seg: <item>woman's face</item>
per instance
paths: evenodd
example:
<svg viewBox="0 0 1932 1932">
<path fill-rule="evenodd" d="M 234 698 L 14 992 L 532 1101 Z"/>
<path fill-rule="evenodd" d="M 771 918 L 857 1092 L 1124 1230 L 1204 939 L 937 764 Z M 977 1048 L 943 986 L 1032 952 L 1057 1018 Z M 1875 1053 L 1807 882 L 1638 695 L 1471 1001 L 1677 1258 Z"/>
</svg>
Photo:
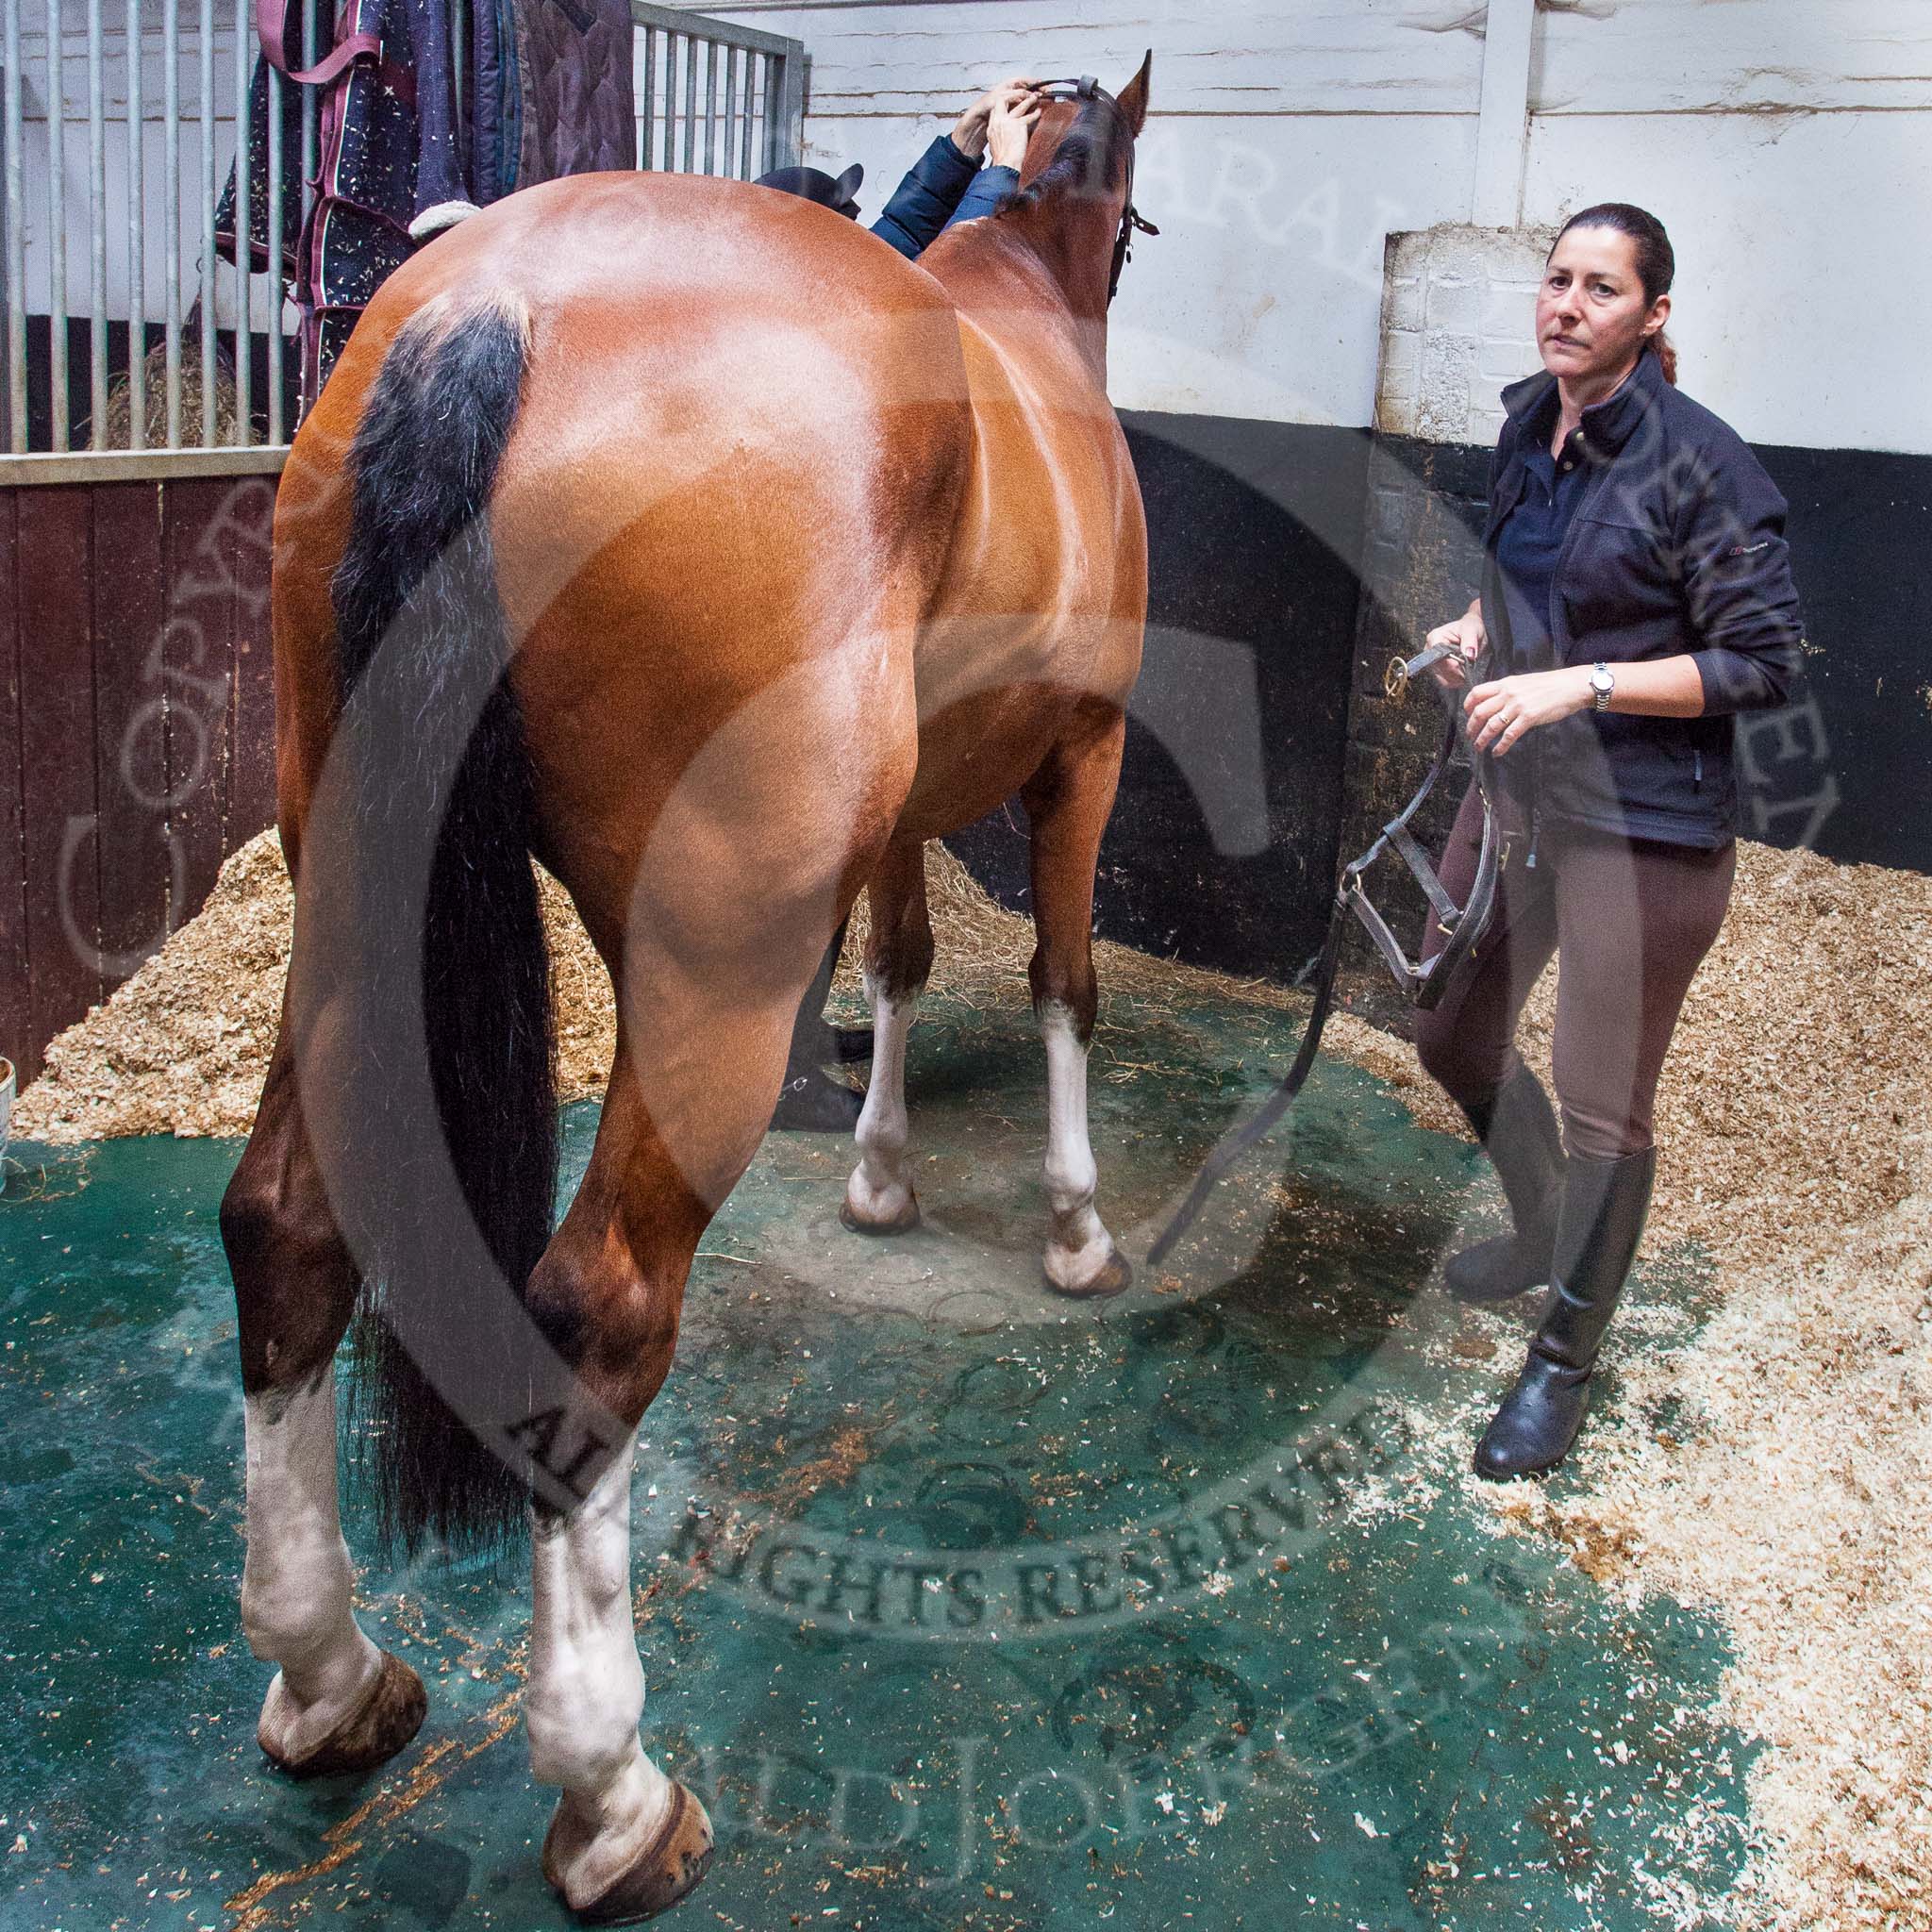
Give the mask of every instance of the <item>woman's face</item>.
<svg viewBox="0 0 1932 1932">
<path fill-rule="evenodd" d="M 1544 367 L 1561 380 L 1585 383 L 1621 374 L 1635 362 L 1646 336 L 1663 328 L 1671 308 L 1668 294 L 1648 303 L 1637 270 L 1635 240 L 1618 230 L 1605 227 L 1574 228 L 1560 239 L 1547 264 L 1537 302 L 1537 338 Z"/>
</svg>

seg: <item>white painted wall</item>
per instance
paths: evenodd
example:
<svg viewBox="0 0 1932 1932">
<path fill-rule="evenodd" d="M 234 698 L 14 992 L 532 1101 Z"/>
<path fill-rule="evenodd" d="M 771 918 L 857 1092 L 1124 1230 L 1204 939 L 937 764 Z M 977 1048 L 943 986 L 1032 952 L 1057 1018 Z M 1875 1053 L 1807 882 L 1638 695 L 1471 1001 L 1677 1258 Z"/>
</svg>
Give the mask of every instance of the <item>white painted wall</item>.
<svg viewBox="0 0 1932 1932">
<path fill-rule="evenodd" d="M 1753 441 L 1799 446 L 1932 452 L 1932 391 L 1918 334 L 1902 319 L 1932 311 L 1932 258 L 1922 240 L 1932 228 L 1932 0 L 1578 0 L 1542 14 L 1533 61 L 1524 218 L 1551 224 L 1597 199 L 1635 200 L 1665 221 L 1679 261 L 1674 326 L 1683 385 Z"/>
<path fill-rule="evenodd" d="M 1837 111 L 1807 117 L 1785 115 L 1564 116 L 1537 119 L 1530 142 L 1527 208 L 1531 219 L 1552 221 L 1608 193 L 1647 206 L 1667 224 L 1679 264 L 1671 333 L 1680 351 L 1680 382 L 1752 441 L 1803 446 L 1932 452 L 1932 375 L 1927 375 L 1927 332 L 1918 322 L 1932 311 L 1932 113 Z"/>
<path fill-rule="evenodd" d="M 1166 233 L 1141 244 L 1118 310 L 1113 390 L 1124 407 L 1365 425 L 1375 408 L 1384 236 L 1472 218 L 1489 12 L 1535 8 L 1529 32 L 1497 36 L 1526 48 L 1527 136 L 1516 146 L 1521 225 L 1541 226 L 1594 199 L 1632 199 L 1653 208 L 1669 225 L 1680 257 L 1677 329 L 1686 386 L 1757 441 L 1932 452 L 1932 392 L 1916 320 L 1932 306 L 1932 0 L 1268 0 L 1211 7 L 1176 0 L 947 0 L 936 6 L 818 0 L 716 10 L 804 40 L 814 58 L 807 136 L 813 160 L 867 163 L 866 207 L 875 209 L 920 148 L 976 89 L 1009 72 L 1094 73 L 1117 88 L 1154 46 L 1156 120 L 1143 149 L 1141 205 Z M 1508 161 L 1516 131 L 1492 122 L 1485 159 Z M 1509 101 L 1511 78 L 1492 72 L 1490 99 Z"/>
<path fill-rule="evenodd" d="M 1676 328 L 1686 386 L 1757 441 L 1932 452 L 1932 398 L 1918 325 L 1932 304 L 1932 0 L 1259 0 L 1206 7 L 1193 0 L 751 1 L 729 15 L 805 41 L 814 59 L 808 149 L 822 163 L 864 160 L 874 212 L 922 147 L 976 90 L 1007 73 L 1096 74 L 1117 89 L 1154 46 L 1156 119 L 1142 146 L 1140 201 L 1164 236 L 1141 242 L 1117 310 L 1113 389 L 1128 408 L 1355 425 L 1373 420 L 1377 382 L 1385 236 L 1470 221 L 1475 203 L 1501 221 L 1535 228 L 1596 198 L 1636 199 L 1665 219 L 1680 254 Z M 25 282 L 30 307 L 46 302 L 48 192 L 42 0 L 25 0 Z M 125 114 L 119 5 L 108 6 L 108 312 L 126 313 Z M 199 65 L 191 24 L 182 38 L 183 263 L 191 299 L 199 248 Z M 87 208 L 86 42 L 68 0 L 65 73 L 67 208 Z M 216 181 L 233 152 L 233 0 L 220 0 L 216 43 Z M 148 194 L 158 198 L 162 177 L 158 36 L 149 33 L 146 87 Z M 85 310 L 91 264 L 84 241 L 68 251 L 69 305 Z M 160 313 L 161 238 L 152 213 L 147 242 L 148 313 Z M 1526 130 L 1508 117 L 1527 98 Z"/>
</svg>

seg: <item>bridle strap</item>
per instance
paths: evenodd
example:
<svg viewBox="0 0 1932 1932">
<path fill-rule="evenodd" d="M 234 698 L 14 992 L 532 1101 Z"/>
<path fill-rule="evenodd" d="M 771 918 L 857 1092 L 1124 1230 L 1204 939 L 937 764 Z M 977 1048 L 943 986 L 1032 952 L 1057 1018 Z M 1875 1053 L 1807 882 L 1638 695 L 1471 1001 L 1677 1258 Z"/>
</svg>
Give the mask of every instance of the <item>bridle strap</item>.
<svg viewBox="0 0 1932 1932">
<path fill-rule="evenodd" d="M 1130 146 L 1127 167 L 1125 205 L 1111 263 L 1108 294 L 1109 305 L 1116 298 L 1127 265 L 1132 261 L 1132 241 L 1136 232 L 1158 237 L 1159 228 L 1141 215 L 1134 202 L 1135 155 Z M 1061 78 L 1039 83 L 1037 92 L 1053 95 L 1055 90 L 1072 90 L 1071 96 L 1084 102 L 1106 101 L 1121 111 L 1120 102 L 1091 75 L 1073 78 Z"/>
</svg>

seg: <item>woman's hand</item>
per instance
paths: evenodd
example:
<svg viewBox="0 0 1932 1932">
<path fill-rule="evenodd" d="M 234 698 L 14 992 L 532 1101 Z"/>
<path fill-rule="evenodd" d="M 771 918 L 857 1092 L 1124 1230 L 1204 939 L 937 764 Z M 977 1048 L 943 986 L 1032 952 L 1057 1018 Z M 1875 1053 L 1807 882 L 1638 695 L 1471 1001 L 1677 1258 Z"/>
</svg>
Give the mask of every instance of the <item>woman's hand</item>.
<svg viewBox="0 0 1932 1932">
<path fill-rule="evenodd" d="M 988 132 L 988 143 L 991 164 L 1019 170 L 1023 167 L 1030 140 L 1044 105 L 1042 97 L 1026 87 L 1011 84 L 999 92 L 1000 97 L 992 110 Z"/>
<path fill-rule="evenodd" d="M 1038 83 L 1030 77 L 1016 77 L 1001 83 L 975 101 L 959 119 L 951 136 L 956 146 L 971 158 L 977 159 L 985 156 L 989 143 L 991 125 L 994 114 L 1003 102 L 1018 98 L 1033 98 Z"/>
<path fill-rule="evenodd" d="M 1478 751 L 1492 751 L 1498 758 L 1506 756 L 1527 731 L 1577 714 L 1592 707 L 1594 700 L 1588 670 L 1568 667 L 1551 671 L 1515 675 L 1475 687 L 1464 701 L 1472 742 Z"/>
<path fill-rule="evenodd" d="M 1487 648 L 1487 635 L 1478 599 L 1462 617 L 1426 634 L 1425 643 L 1430 649 L 1444 644 L 1454 644 L 1460 654 L 1459 658 L 1445 658 L 1433 667 L 1432 675 L 1442 688 L 1453 691 L 1461 688 L 1467 681 L 1467 665 L 1479 658 Z"/>
</svg>

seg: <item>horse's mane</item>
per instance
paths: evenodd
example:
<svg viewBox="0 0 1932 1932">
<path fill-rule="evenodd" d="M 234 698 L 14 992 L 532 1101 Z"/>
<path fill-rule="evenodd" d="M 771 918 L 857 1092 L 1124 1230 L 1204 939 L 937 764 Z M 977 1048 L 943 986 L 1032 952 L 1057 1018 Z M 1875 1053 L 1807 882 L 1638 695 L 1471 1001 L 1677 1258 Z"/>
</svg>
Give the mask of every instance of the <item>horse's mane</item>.
<svg viewBox="0 0 1932 1932">
<path fill-rule="evenodd" d="M 1112 188 L 1122 171 L 1133 139 L 1124 112 L 1111 96 L 1100 94 L 1086 102 L 1046 167 L 1029 183 L 1007 197 L 995 213 L 1002 214 L 1034 208 L 1063 192 L 1091 191 L 1096 181 Z"/>
</svg>

